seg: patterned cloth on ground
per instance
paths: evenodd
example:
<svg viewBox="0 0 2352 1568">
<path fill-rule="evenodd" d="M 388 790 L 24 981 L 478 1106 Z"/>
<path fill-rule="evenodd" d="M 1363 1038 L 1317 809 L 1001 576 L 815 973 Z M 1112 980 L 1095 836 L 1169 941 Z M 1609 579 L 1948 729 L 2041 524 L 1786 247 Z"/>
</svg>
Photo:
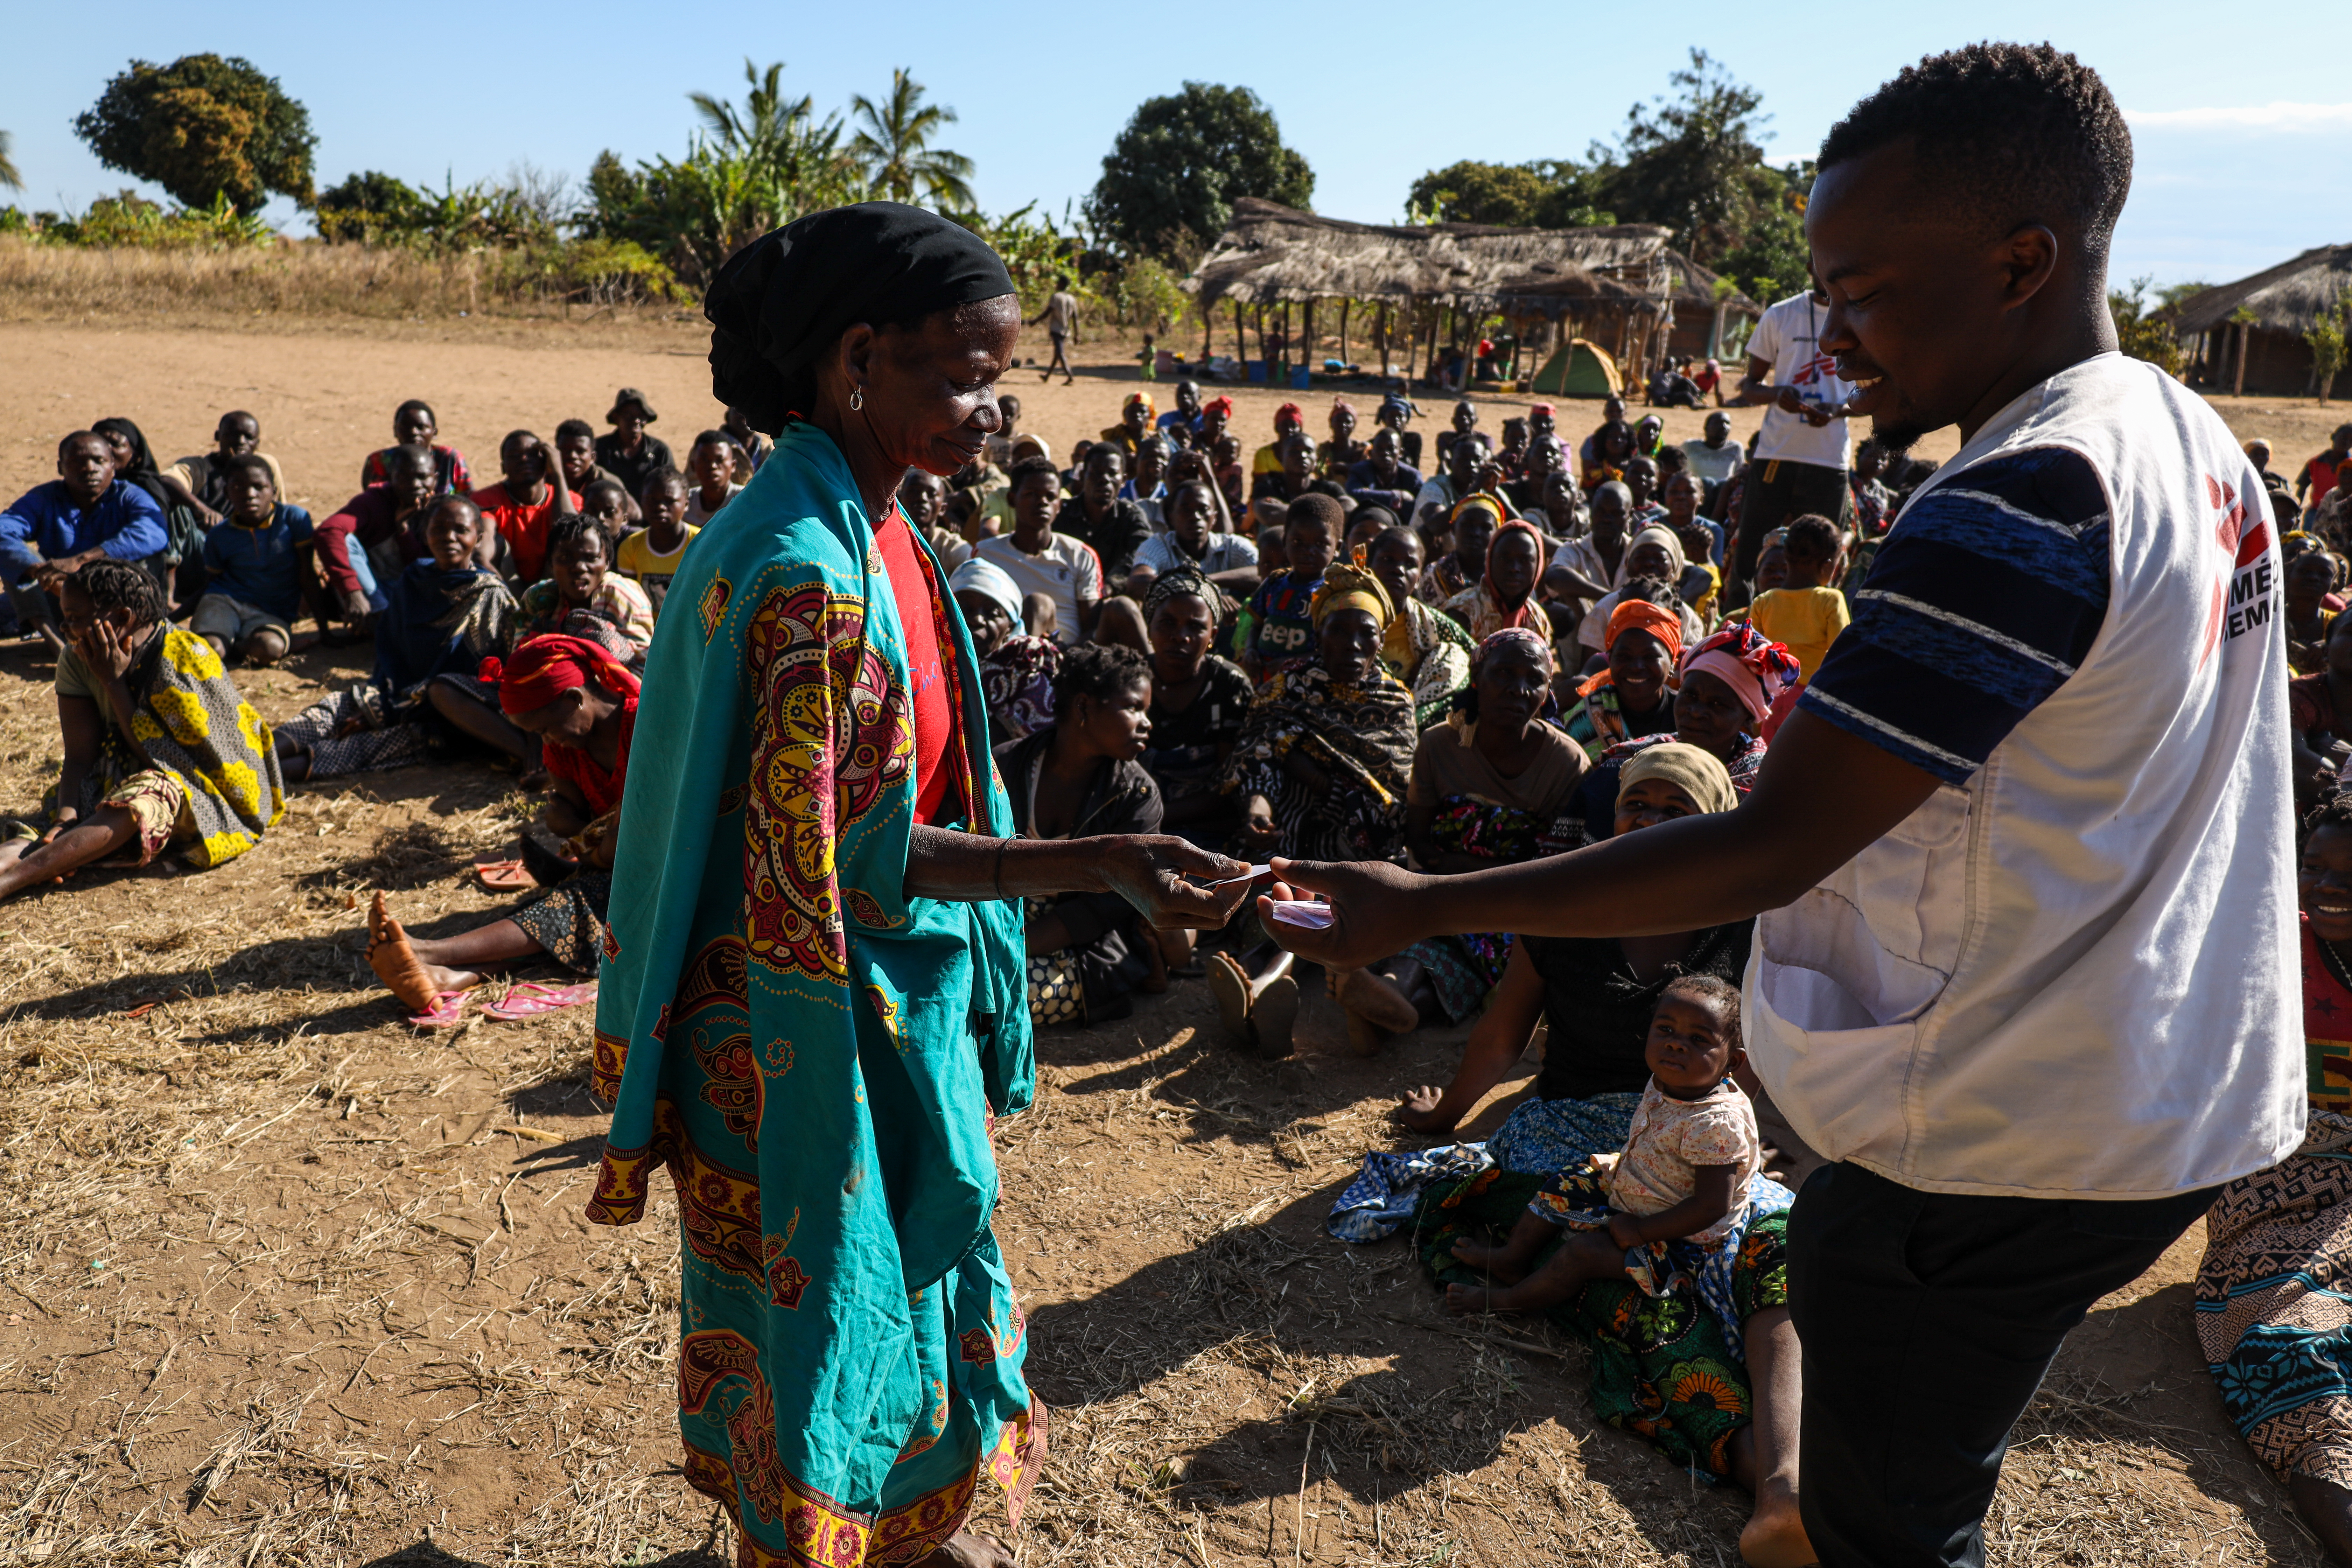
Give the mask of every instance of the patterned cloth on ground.
<svg viewBox="0 0 2352 1568">
<path fill-rule="evenodd" d="M 1591 1398 L 1602 1420 L 1643 1438 L 1672 1462 L 1709 1479 L 1729 1477 L 1731 1439 L 1752 1419 L 1751 1393 L 1746 1365 L 1727 1342 L 1724 1326 L 1787 1302 L 1785 1208 L 1754 1218 L 1736 1248 L 1725 1247 L 1724 1291 L 1647 1296 L 1629 1280 L 1596 1280 L 1570 1303 L 1547 1310 L 1548 1319 L 1592 1347 Z M 1509 1230 L 1548 1177 L 1493 1168 L 1455 1185 L 1428 1188 L 1414 1219 L 1413 1235 L 1423 1265 L 1438 1284 L 1480 1284 L 1483 1277 L 1451 1255 L 1456 1239 Z M 1750 1188 L 1751 1205 L 1765 1202 L 1760 1177 Z"/>
<path fill-rule="evenodd" d="M 1626 1275 L 1646 1296 L 1658 1297 L 1693 1287 L 1716 1315 L 1732 1355 L 1744 1360 L 1744 1331 L 1733 1298 L 1732 1274 L 1740 1244 L 1748 1226 L 1765 1212 L 1780 1212 L 1792 1205 L 1794 1195 L 1769 1177 L 1753 1176 L 1744 1202 L 1737 1205 L 1718 1241 L 1703 1244 L 1691 1237 L 1654 1241 L 1625 1250 Z M 1563 1229 L 1605 1230 L 1612 1210 L 1607 1196 L 1608 1174 L 1589 1156 L 1580 1165 L 1556 1173 L 1530 1200 L 1528 1211 Z"/>
<path fill-rule="evenodd" d="M 420 721 L 385 721 L 385 707 L 376 688 L 364 684 L 353 689 L 331 693 L 277 727 L 276 735 L 309 751 L 310 758 L 308 778 L 319 779 L 403 766 L 425 760 L 433 749 L 431 728 Z"/>
<path fill-rule="evenodd" d="M 2199 1340 L 2226 1410 L 2257 1458 L 2284 1481 L 2299 1472 L 2352 1488 L 2352 1117 L 2314 1108 L 2301 1149 L 2279 1164 L 2226 1185 L 2207 1215 L 2208 1245 L 2197 1280 L 2195 1319 Z"/>
<path fill-rule="evenodd" d="M 1327 1230 L 1336 1238 L 1359 1244 L 1380 1240 L 1394 1233 L 1415 1212 L 1423 1190 L 1435 1183 L 1455 1184 L 1492 1163 L 1484 1143 L 1456 1143 L 1414 1152 L 1370 1152 L 1361 1170 L 1342 1192 L 1327 1219 Z"/>
</svg>

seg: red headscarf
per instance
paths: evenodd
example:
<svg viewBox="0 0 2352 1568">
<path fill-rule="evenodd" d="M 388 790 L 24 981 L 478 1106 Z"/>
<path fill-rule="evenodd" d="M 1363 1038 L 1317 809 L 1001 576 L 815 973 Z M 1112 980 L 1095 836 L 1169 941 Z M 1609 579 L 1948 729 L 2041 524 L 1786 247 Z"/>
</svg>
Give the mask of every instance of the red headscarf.
<svg viewBox="0 0 2352 1568">
<path fill-rule="evenodd" d="M 607 773 L 585 749 L 550 742 L 542 747 L 542 763 L 553 776 L 572 782 L 594 816 L 601 816 L 618 806 L 624 788 L 640 691 L 640 680 L 597 642 L 568 636 L 544 635 L 527 640 L 501 668 L 497 660 L 484 660 L 480 679 L 498 682 L 501 710 L 509 715 L 528 712 L 555 700 L 564 691 L 593 682 L 621 700 L 622 710 L 614 767 Z"/>
<path fill-rule="evenodd" d="M 1216 413 L 1230 420 L 1234 408 L 1233 400 L 1228 396 L 1222 395 L 1207 400 L 1202 405 L 1202 414 Z"/>
<path fill-rule="evenodd" d="M 1278 407 L 1274 417 L 1275 427 L 1278 432 L 1283 428 L 1286 419 L 1304 428 L 1303 409 L 1295 403 L 1285 403 Z"/>
<path fill-rule="evenodd" d="M 498 683 L 500 709 L 509 716 L 528 712 L 553 702 L 565 691 L 594 680 L 605 691 L 626 700 L 639 695 L 640 680 L 604 647 L 590 640 L 568 636 L 546 635 L 528 639 L 502 667 L 497 659 L 484 660 L 479 679 Z"/>
</svg>

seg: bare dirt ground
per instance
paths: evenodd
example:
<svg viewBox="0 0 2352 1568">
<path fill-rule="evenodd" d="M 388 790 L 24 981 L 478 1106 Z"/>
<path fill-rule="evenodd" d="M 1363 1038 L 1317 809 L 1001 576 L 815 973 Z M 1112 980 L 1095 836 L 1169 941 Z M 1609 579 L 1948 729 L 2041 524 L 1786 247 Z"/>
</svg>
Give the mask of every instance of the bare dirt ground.
<svg viewBox="0 0 2352 1568">
<path fill-rule="evenodd" d="M 260 847 L 216 872 L 168 877 L 100 871 L 0 910 L 0 1564 L 716 1564 L 732 1552 L 709 1508 L 677 1479 L 673 1417 L 677 1245 L 667 1183 L 639 1227 L 596 1229 L 580 1218 L 604 1125 L 586 1096 L 586 1010 L 429 1037 L 410 1029 L 365 970 L 357 906 L 379 887 L 428 935 L 503 907 L 467 880 L 467 864 L 506 847 L 530 803 L 500 774 L 419 768 L 304 789 Z M 1449 1072 L 1462 1032 L 1425 1032 L 1369 1063 L 1348 1055 L 1336 1009 L 1312 997 L 1292 1063 L 1246 1061 L 1218 1044 L 1204 988 L 1181 984 L 1118 1025 L 1042 1036 L 1038 1106 L 1002 1130 L 1001 1238 L 1032 1319 L 1030 1374 L 1055 1411 L 1055 1446 L 1021 1547 L 1028 1564 L 1719 1564 L 1732 1562 L 1745 1496 L 1698 1484 L 1591 1416 L 1580 1350 L 1537 1324 L 1446 1321 L 1400 1242 L 1350 1248 L 1322 1235 L 1321 1218 L 1365 1148 L 1404 1146 L 1385 1113 L 1398 1090 Z M 468 456 L 488 455 L 505 428 L 595 414 L 623 381 L 646 389 L 673 439 L 712 414 L 691 329 L 564 333 L 480 324 L 388 331 L 0 327 L 0 351 L 29 410 L 0 458 L 0 490 L 43 478 L 55 435 L 105 412 L 128 412 L 170 451 L 197 449 L 220 407 L 252 407 L 297 491 L 331 504 L 403 395 L 426 395 Z M 2000 1564 L 2321 1561 L 2223 1420 L 2189 1325 L 2197 1231 L 2139 1282 L 2098 1306 L 2021 1429 L 1991 1523 Z M 46 660 L 0 652 L 0 809 L 30 810 L 58 764 Z M 1103 369 L 1033 399 L 1028 420 L 1057 443 L 1110 422 L 1126 373 Z M 359 653 L 319 650 L 242 683 L 273 719 L 365 667 Z M 2250 403 L 2230 415 L 2280 433 L 2303 411 Z M 1470 1131 L 1491 1130 L 1527 1080 L 1499 1089 Z M 1282 398 L 1244 395 L 1245 430 Z"/>
</svg>

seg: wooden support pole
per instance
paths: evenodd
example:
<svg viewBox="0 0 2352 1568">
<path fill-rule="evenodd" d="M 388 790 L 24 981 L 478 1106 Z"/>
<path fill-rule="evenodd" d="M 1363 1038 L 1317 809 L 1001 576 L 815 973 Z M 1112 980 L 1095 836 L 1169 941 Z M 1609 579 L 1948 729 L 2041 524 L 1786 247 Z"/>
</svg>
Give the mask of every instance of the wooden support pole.
<svg viewBox="0 0 2352 1568">
<path fill-rule="evenodd" d="M 1341 301 L 1339 331 L 1339 357 L 1343 366 L 1349 363 L 1349 329 L 1351 301 L 1344 297 Z"/>
</svg>

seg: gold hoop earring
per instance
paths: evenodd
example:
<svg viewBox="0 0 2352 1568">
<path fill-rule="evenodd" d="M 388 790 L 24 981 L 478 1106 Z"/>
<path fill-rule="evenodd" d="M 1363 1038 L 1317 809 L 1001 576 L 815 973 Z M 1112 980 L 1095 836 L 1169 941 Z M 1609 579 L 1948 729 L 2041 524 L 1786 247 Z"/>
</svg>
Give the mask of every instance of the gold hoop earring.
<svg viewBox="0 0 2352 1568">
<path fill-rule="evenodd" d="M 856 412 L 861 410 L 863 405 L 863 392 L 861 387 L 854 387 L 848 405 L 851 411 Z"/>
</svg>

